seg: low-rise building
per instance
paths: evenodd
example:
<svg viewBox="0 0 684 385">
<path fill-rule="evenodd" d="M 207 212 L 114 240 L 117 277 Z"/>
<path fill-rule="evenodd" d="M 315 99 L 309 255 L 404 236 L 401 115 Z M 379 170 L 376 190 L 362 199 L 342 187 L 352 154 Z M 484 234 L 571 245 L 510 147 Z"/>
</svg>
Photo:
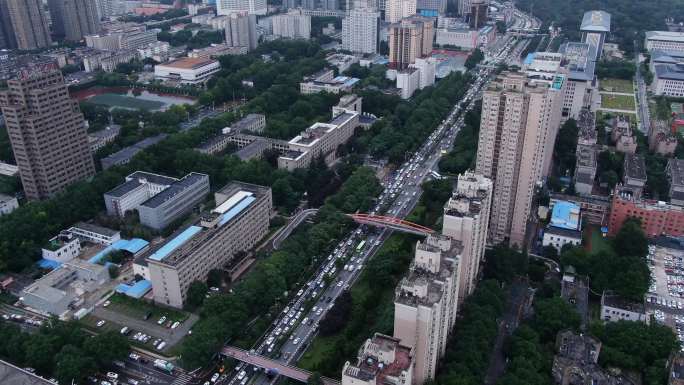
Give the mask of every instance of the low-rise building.
<svg viewBox="0 0 684 385">
<path fill-rule="evenodd" d="M 560 252 L 563 247 L 567 244 L 575 246 L 580 245 L 582 241 L 582 232 L 581 211 L 579 206 L 571 202 L 561 201 L 556 201 L 553 206 L 552 211 L 551 220 L 545 229 L 542 244 L 544 246 L 552 246 Z"/>
<path fill-rule="evenodd" d="M 113 124 L 101 130 L 94 132 L 88 134 L 91 151 L 95 152 L 101 148 L 114 141 L 119 136 L 121 127 Z"/>
<path fill-rule="evenodd" d="M 354 365 L 348 361 L 343 365 L 341 383 L 343 385 L 374 385 L 378 384 L 393 385 L 411 385 L 415 383 L 413 378 L 414 366 L 414 350 L 407 346 L 403 345 L 399 339 L 376 333 L 372 338 L 367 340 L 359 350 L 357 361 Z"/>
<path fill-rule="evenodd" d="M 141 204 L 174 184 L 178 179 L 157 174 L 141 171 L 137 171 L 125 177 L 125 182 L 111 190 L 103 195 L 108 215 L 116 216 L 123 218 L 127 211 L 136 210 Z"/>
<path fill-rule="evenodd" d="M 144 59 L 150 58 L 160 63 L 165 62 L 169 60 L 169 56 L 170 44 L 167 42 L 157 41 L 137 49 L 138 54 L 139 58 Z"/>
<path fill-rule="evenodd" d="M 631 217 L 635 217 L 641 220 L 641 226 L 647 237 L 654 237 L 662 235 L 667 235 L 677 237 L 684 236 L 684 207 L 670 204 L 661 201 L 657 201 L 638 199 L 633 196 L 631 190 L 622 191 L 619 186 L 613 194 L 611 205 L 608 229 L 608 236 L 615 236 L 619 231 L 624 221 Z"/>
<path fill-rule="evenodd" d="M 215 193 L 216 208 L 205 215 L 196 223 L 177 232 L 146 257 L 155 302 L 167 306 L 181 308 L 185 302 L 188 287 L 195 280 L 205 281 L 210 270 L 221 267 L 233 261 L 236 256 L 253 248 L 261 238 L 268 233 L 270 215 L 272 208 L 271 188 L 237 182 L 232 182 Z"/>
<path fill-rule="evenodd" d="M 553 193 L 550 196 L 550 201 L 552 205 L 559 201 L 566 201 L 579 205 L 583 220 L 587 223 L 599 226 L 605 225 L 609 216 L 610 202 L 610 198 L 602 195 L 580 195 L 582 196 Z"/>
<path fill-rule="evenodd" d="M 232 124 L 229 129 L 230 132 L 243 132 L 262 133 L 266 125 L 266 120 L 265 115 L 261 114 L 254 113 L 250 113 L 243 118 Z"/>
<path fill-rule="evenodd" d="M 41 250 L 42 258 L 46 260 L 62 263 L 67 262 L 77 257 L 81 251 L 80 240 L 68 231 L 64 231 L 52 238 L 51 238 L 45 246 Z"/>
<path fill-rule="evenodd" d="M 350 92 L 359 79 L 345 76 L 334 76 L 334 72 L 332 69 L 326 68 L 312 75 L 305 77 L 300 84 L 300 92 L 303 94 L 309 94 L 323 92 L 327 92 L 337 94 L 344 92 Z"/>
<path fill-rule="evenodd" d="M 666 171 L 670 186 L 669 190 L 670 202 L 672 205 L 684 206 L 684 160 L 673 158 L 668 160 Z"/>
<path fill-rule="evenodd" d="M 160 231 L 172 224 L 175 220 L 179 219 L 188 213 L 208 195 L 210 190 L 209 175 L 191 172 L 168 187 L 144 202 L 137 208 L 140 219 L 140 223 L 153 229 Z"/>
<path fill-rule="evenodd" d="M 647 181 L 647 177 L 645 160 L 643 156 L 638 154 L 631 154 L 625 154 L 624 165 L 623 185 L 621 189 L 623 193 L 628 190 L 630 190 L 632 195 L 635 199 L 639 199 L 643 193 L 643 189 Z"/>
<path fill-rule="evenodd" d="M 0 216 L 4 215 L 9 214 L 19 207 L 18 201 L 16 197 L 4 194 L 0 194 Z"/>
<path fill-rule="evenodd" d="M 349 55 L 340 53 L 333 53 L 326 56 L 326 60 L 328 64 L 338 69 L 338 73 L 342 73 L 349 69 L 352 65 L 359 62 L 359 57 L 353 55 Z"/>
<path fill-rule="evenodd" d="M 87 242 L 107 246 L 111 245 L 121 240 L 120 232 L 118 231 L 107 228 L 89 223 L 79 222 L 66 231 L 77 238 L 82 242 Z"/>
<path fill-rule="evenodd" d="M 119 64 L 129 63 L 132 60 L 139 58 L 137 50 L 120 49 L 115 51 L 109 51 L 111 50 L 95 52 L 87 55 L 83 59 L 84 68 L 86 72 L 92 72 L 100 70 L 107 72 L 113 72 Z"/>
<path fill-rule="evenodd" d="M 230 135 L 224 134 L 219 134 L 205 141 L 196 147 L 195 150 L 199 152 L 204 154 L 211 155 L 217 154 L 225 150 L 231 142 Z"/>
<path fill-rule="evenodd" d="M 220 70 L 220 65 L 218 61 L 212 59 L 194 58 L 185 58 L 162 64 L 155 65 L 155 78 L 163 80 L 177 81 L 183 84 L 199 84 L 204 83 L 209 80 L 212 76 Z"/>
<path fill-rule="evenodd" d="M 613 120 L 613 124 L 611 132 L 611 138 L 615 145 L 617 151 L 625 153 L 633 154 L 636 152 L 637 144 L 637 140 L 632 131 L 630 118 L 618 115 Z"/>
<path fill-rule="evenodd" d="M 684 63 L 679 63 L 677 64 L 661 64 L 655 65 L 654 79 L 651 88 L 655 95 L 661 95 L 673 97 L 684 97 Z"/>
<path fill-rule="evenodd" d="M 649 322 L 645 311 L 644 303 L 636 303 L 625 299 L 620 296 L 604 291 L 601 298 L 601 320 L 606 322 L 629 321 Z"/>
<path fill-rule="evenodd" d="M 651 120 L 651 128 L 649 131 L 648 142 L 650 150 L 658 154 L 665 156 L 670 156 L 675 153 L 678 143 L 678 139 L 676 135 L 676 130 L 673 130 L 667 122 L 662 120 Z"/>
<path fill-rule="evenodd" d="M 19 170 L 18 166 L 3 162 L 0 162 L 0 175 L 10 177 L 14 177 L 19 175 Z"/>
<path fill-rule="evenodd" d="M 141 140 L 135 144 L 125 148 L 106 157 L 100 160 L 103 170 L 116 166 L 127 164 L 137 154 L 145 149 L 158 143 L 165 139 L 169 135 L 165 134 L 159 134 L 159 135 Z"/>
<path fill-rule="evenodd" d="M 414 63 L 409 66 L 419 69 L 420 75 L 419 90 L 429 86 L 432 86 L 435 82 L 437 63 L 437 59 L 430 57 L 426 58 L 416 58 Z"/>
<path fill-rule="evenodd" d="M 43 314 L 62 316 L 71 309 L 74 309 L 82 304 L 86 294 L 98 289 L 110 279 L 107 266 L 90 263 L 76 258 L 62 264 L 59 268 L 55 269 L 22 290 L 20 300 L 24 306 Z"/>
<path fill-rule="evenodd" d="M 675 64 L 684 63 L 684 51 L 680 52 L 674 51 L 667 51 L 658 49 L 652 51 L 649 63 L 649 69 L 651 73 L 655 74 L 656 70 L 655 67 L 660 64 L 673 65 Z"/>
<path fill-rule="evenodd" d="M 403 70 L 397 72 L 396 77 L 396 87 L 401 90 L 400 95 L 402 99 L 409 99 L 420 87 L 421 73 L 419 69 L 414 67 L 410 67 Z"/>
<path fill-rule="evenodd" d="M 226 55 L 242 55 L 248 53 L 248 48 L 244 46 L 234 47 L 230 46 L 226 44 L 212 44 L 211 46 L 203 48 L 194 49 L 188 53 L 188 57 L 192 58 L 211 59 L 216 59 L 221 56 Z"/>
<path fill-rule="evenodd" d="M 597 161 L 596 150 L 594 146 L 578 144 L 576 150 L 576 159 L 574 179 L 574 184 L 575 192 L 581 195 L 591 195 L 596 174 L 597 168 Z"/>
<path fill-rule="evenodd" d="M 649 51 L 658 50 L 663 50 L 684 53 L 684 33 L 680 32 L 660 31 L 647 31 L 645 34 L 645 43 L 644 47 Z"/>
</svg>

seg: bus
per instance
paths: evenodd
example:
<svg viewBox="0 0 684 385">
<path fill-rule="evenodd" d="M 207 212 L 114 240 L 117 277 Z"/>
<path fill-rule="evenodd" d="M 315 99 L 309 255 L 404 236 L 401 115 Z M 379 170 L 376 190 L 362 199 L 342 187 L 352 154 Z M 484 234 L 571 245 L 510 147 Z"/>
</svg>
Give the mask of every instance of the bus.
<svg viewBox="0 0 684 385">
<path fill-rule="evenodd" d="M 358 245 L 356 248 L 356 251 L 359 252 L 363 249 L 364 246 L 366 241 L 364 240 L 362 240 Z"/>
<path fill-rule="evenodd" d="M 430 175 L 435 179 L 437 180 L 441 180 L 442 178 L 442 176 L 437 172 L 433 170 L 434 171 L 430 171 Z"/>
</svg>

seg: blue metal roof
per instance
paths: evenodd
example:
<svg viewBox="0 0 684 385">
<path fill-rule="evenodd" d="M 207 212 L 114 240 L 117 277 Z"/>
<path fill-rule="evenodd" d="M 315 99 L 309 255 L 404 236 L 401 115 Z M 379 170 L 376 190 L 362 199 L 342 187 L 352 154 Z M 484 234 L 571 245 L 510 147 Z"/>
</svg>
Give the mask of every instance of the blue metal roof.
<svg viewBox="0 0 684 385">
<path fill-rule="evenodd" d="M 533 53 L 528 53 L 523 63 L 525 65 L 530 65 L 534 59 L 536 52 L 531 52 Z"/>
<path fill-rule="evenodd" d="M 580 207 L 572 202 L 564 201 L 557 201 L 553 207 L 551 221 L 550 225 L 559 228 L 571 230 L 579 230 L 579 219 Z"/>
<path fill-rule="evenodd" d="M 133 254 L 136 254 L 143 249 L 149 245 L 149 242 L 143 239 L 138 238 L 134 238 L 129 240 L 122 239 L 115 242 L 112 245 L 115 249 L 120 250 L 125 250 Z"/>
<path fill-rule="evenodd" d="M 138 299 L 144 296 L 148 292 L 152 289 L 151 281 L 146 280 L 140 280 L 133 285 L 127 290 L 126 295 L 134 298 Z"/>
<path fill-rule="evenodd" d="M 222 218 L 219 223 L 219 225 L 223 225 L 229 221 L 241 212 L 257 199 L 252 196 L 248 196 L 244 198 L 230 209 L 224 213 Z"/>
<path fill-rule="evenodd" d="M 37 262 L 40 268 L 47 269 L 55 269 L 61 266 L 62 263 L 57 261 L 45 259 L 42 259 Z"/>
<path fill-rule="evenodd" d="M 149 259 L 157 261 L 161 261 L 172 252 L 176 249 L 181 246 L 185 243 L 191 238 L 199 232 L 200 232 L 202 228 L 198 226 L 190 226 L 174 238 L 168 242 L 149 257 Z"/>
</svg>

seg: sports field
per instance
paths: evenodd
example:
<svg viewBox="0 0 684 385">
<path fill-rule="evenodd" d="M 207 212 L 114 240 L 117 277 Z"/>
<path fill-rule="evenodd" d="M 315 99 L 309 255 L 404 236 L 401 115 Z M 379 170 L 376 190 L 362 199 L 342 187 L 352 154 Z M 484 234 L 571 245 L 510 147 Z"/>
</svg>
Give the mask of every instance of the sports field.
<svg viewBox="0 0 684 385">
<path fill-rule="evenodd" d="M 164 103 L 156 101 L 145 100 L 140 98 L 130 97 L 129 96 L 111 93 L 105 93 L 88 98 L 86 101 L 92 103 L 112 107 L 117 107 L 129 109 L 157 110 L 164 107 Z"/>
</svg>

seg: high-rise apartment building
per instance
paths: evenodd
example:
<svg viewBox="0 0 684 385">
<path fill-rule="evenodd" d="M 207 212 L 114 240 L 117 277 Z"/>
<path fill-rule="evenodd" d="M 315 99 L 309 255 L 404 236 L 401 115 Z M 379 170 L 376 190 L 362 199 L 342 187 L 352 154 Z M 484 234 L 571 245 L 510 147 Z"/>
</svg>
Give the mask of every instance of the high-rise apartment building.
<svg viewBox="0 0 684 385">
<path fill-rule="evenodd" d="M 380 14 L 372 9 L 364 8 L 354 9 L 348 12 L 342 23 L 342 43 L 343 49 L 348 50 L 354 53 L 373 54 L 377 53 L 378 29 L 378 21 Z"/>
<path fill-rule="evenodd" d="M 496 243 L 508 240 L 510 245 L 516 244 L 522 247 L 525 243 L 526 229 L 535 188 L 547 171 L 544 165 L 549 164 L 558 127 L 565 83 L 565 76 L 561 74 L 556 75 L 551 83 L 539 83 L 528 80 L 524 74 L 515 72 L 504 72 L 500 78 L 490 84 L 483 94 L 482 112 L 476 166 L 476 172 L 493 180 L 494 186 L 489 235 L 490 241 Z"/>
<path fill-rule="evenodd" d="M 398 22 L 404 18 L 412 16 L 416 14 L 416 8 L 417 4 L 416 0 L 386 0 L 385 5 L 385 21 L 390 23 L 394 23 Z"/>
<path fill-rule="evenodd" d="M 267 4 L 266 0 L 217 0 L 216 3 L 217 11 L 218 15 L 228 15 L 235 12 L 248 12 L 249 14 L 264 15 L 267 13 Z"/>
<path fill-rule="evenodd" d="M 16 48 L 24 50 L 31 50 L 50 46 L 52 42 L 50 35 L 46 15 L 41 0 L 0 0 L 6 4 L 2 8 L 6 9 L 10 19 L 16 43 Z"/>
<path fill-rule="evenodd" d="M 8 9 L 7 0 L 0 0 L 0 49 L 11 49 L 16 47 L 16 41 Z"/>
<path fill-rule="evenodd" d="M 66 40 L 73 41 L 78 41 L 83 40 L 84 36 L 97 33 L 100 25 L 98 12 L 96 3 L 92 0 L 49 0 L 48 3 L 52 20 L 53 31 L 59 36 L 63 36 Z"/>
<path fill-rule="evenodd" d="M 438 361 L 444 354 L 448 337 L 456 319 L 458 296 L 461 247 L 460 243 L 444 236 L 429 236 L 426 240 L 417 242 L 414 259 L 407 276 L 402 279 L 395 291 L 394 337 L 400 340 L 402 344 L 412 347 L 415 352 L 414 384 L 422 384 L 426 381 L 434 378 Z"/>
<path fill-rule="evenodd" d="M 488 8 L 489 6 L 485 0 L 472 0 L 470 7 L 469 24 L 472 29 L 479 29 L 486 25 L 487 20 Z"/>
<path fill-rule="evenodd" d="M 21 78 L 8 81 L 8 89 L 0 93 L 0 103 L 26 195 L 31 200 L 46 199 L 61 191 L 70 184 L 94 175 L 95 170 L 83 117 L 79 109 L 77 101 L 70 98 L 67 87 L 60 72 L 56 70 L 30 73 Z"/>
<path fill-rule="evenodd" d="M 389 55 L 389 66 L 394 69 L 401 70 L 406 69 L 409 65 L 414 63 L 416 58 L 423 57 L 430 55 L 434 38 L 433 20 L 429 18 L 418 16 L 412 16 L 390 25 L 388 29 Z"/>
<path fill-rule="evenodd" d="M 468 15 L 471 11 L 471 1 L 473 0 L 457 0 L 458 9 L 458 13 L 460 16 L 464 16 Z"/>
<path fill-rule="evenodd" d="M 451 197 L 444 207 L 442 234 L 458 241 L 462 244 L 461 265 L 459 281 L 458 300 L 459 304 L 474 291 L 479 271 L 479 267 L 484 255 L 490 216 L 493 187 L 492 180 L 471 171 L 467 171 L 458 176 L 457 185 Z"/>
<path fill-rule="evenodd" d="M 273 16 L 272 23 L 273 35 L 293 39 L 309 39 L 311 36 L 311 16 L 305 14 L 300 8 L 296 10 L 291 10 L 287 13 Z"/>
<path fill-rule="evenodd" d="M 226 39 L 226 44 L 230 47 L 245 47 L 249 50 L 254 50 L 257 46 L 256 15 L 245 12 L 239 13 L 231 13 L 229 22 L 226 23 L 225 31 Z"/>
</svg>

